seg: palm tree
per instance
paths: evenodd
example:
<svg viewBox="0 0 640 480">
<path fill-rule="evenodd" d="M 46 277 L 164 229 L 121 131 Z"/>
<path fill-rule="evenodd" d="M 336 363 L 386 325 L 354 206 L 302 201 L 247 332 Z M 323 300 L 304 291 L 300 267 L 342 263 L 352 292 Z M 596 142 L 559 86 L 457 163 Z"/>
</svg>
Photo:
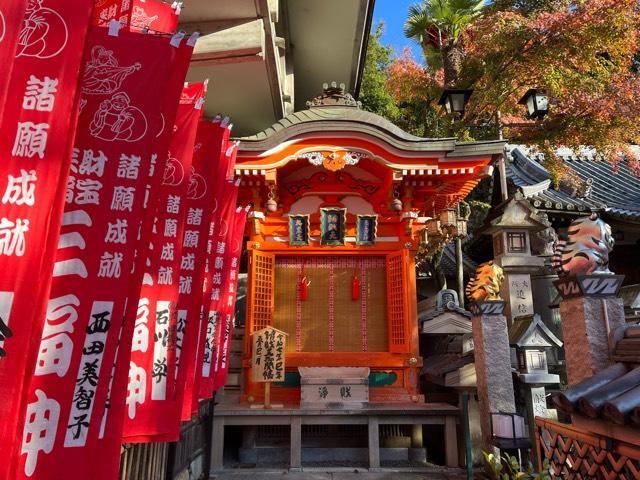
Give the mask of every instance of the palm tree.
<svg viewBox="0 0 640 480">
<path fill-rule="evenodd" d="M 450 87 L 455 87 L 461 70 L 464 57 L 464 50 L 460 40 L 461 35 L 464 31 L 481 12 L 486 0 L 424 0 L 420 4 L 409 6 L 409 15 L 404 27 L 405 36 L 418 42 L 422 46 L 428 65 L 432 68 L 437 69 L 443 66 L 445 77 L 445 86 Z"/>
</svg>

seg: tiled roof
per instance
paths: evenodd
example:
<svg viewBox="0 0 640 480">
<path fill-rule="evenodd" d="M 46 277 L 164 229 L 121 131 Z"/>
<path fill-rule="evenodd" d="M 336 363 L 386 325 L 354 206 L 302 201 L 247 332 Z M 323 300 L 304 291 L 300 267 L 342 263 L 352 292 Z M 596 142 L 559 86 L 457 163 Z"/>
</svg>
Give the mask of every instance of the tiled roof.
<svg viewBox="0 0 640 480">
<path fill-rule="evenodd" d="M 451 241 L 444 247 L 441 259 L 440 268 L 447 277 L 455 277 L 457 268 L 456 269 L 455 241 Z M 470 275 L 474 274 L 477 266 L 476 262 L 472 259 L 463 251 L 463 269 L 465 274 Z"/>
<path fill-rule="evenodd" d="M 616 363 L 577 384 L 570 386 L 565 392 L 557 394 L 552 398 L 559 410 L 567 414 L 578 414 L 594 419 L 598 418 L 621 425 L 630 424 L 640 427 L 640 325 L 627 325 L 622 332 L 617 334 L 621 338 L 617 341 L 613 354 L 613 358 Z"/>
<path fill-rule="evenodd" d="M 584 181 L 592 182 L 590 188 L 581 192 L 571 191 L 569 187 L 562 185 L 558 191 L 552 188 L 550 176 L 542 164 L 544 158 L 542 154 L 532 154 L 526 146 L 516 145 L 507 145 L 507 175 L 512 183 L 523 192 L 524 196 L 529 199 L 537 209 L 580 213 L 593 211 L 602 212 L 607 216 L 629 221 L 640 221 L 640 178 L 632 175 L 627 160 L 620 160 L 616 174 L 611 164 L 598 158 L 593 150 L 583 149 L 577 156 L 567 149 L 560 149 L 556 152 L 574 172 Z M 637 150 L 640 154 L 640 147 L 632 146 Z"/>
<path fill-rule="evenodd" d="M 474 359 L 473 355 L 462 355 L 454 353 L 433 355 L 426 358 L 425 363 L 421 371 L 421 375 L 428 381 L 441 385 L 445 385 L 445 375 L 458 369 L 468 364 L 473 363 Z"/>
</svg>

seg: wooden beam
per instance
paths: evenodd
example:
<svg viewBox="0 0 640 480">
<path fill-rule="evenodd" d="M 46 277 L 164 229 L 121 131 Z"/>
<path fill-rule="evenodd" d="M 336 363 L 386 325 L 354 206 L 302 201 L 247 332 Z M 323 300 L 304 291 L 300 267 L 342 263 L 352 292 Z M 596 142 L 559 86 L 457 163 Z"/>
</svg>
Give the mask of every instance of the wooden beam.
<svg viewBox="0 0 640 480">
<path fill-rule="evenodd" d="M 445 419 L 445 451 L 446 467 L 459 467 L 457 435 L 457 417 L 451 416 L 447 416 Z"/>
<path fill-rule="evenodd" d="M 210 475 L 223 470 L 224 435 L 225 417 L 217 416 L 213 416 L 213 423 L 211 443 L 211 458 Z"/>
<path fill-rule="evenodd" d="M 301 416 L 294 416 L 291 418 L 290 433 L 290 469 L 294 470 L 294 471 L 302 469 L 301 461 Z"/>
<path fill-rule="evenodd" d="M 376 470 L 380 469 L 379 433 L 379 428 L 378 417 L 374 416 L 370 416 L 368 423 L 368 442 L 369 464 L 369 470 Z"/>
</svg>

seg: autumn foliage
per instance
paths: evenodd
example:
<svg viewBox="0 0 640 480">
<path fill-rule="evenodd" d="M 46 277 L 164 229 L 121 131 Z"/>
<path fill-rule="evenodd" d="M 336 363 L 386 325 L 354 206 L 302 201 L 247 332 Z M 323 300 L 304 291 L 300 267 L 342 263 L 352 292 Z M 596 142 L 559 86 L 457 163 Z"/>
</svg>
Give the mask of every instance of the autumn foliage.
<svg viewBox="0 0 640 480">
<path fill-rule="evenodd" d="M 640 2 L 636 0 L 547 1 L 544 8 L 523 9 L 517 7 L 521 2 L 499 1 L 487 8 L 484 14 L 470 24 L 462 36 L 465 58 L 458 86 L 474 89 L 463 124 L 467 125 L 494 124 L 496 111 L 502 112 L 506 138 L 511 141 L 534 144 L 552 156 L 553 147 L 591 145 L 615 165 L 623 154 L 633 170 L 640 174 L 640 163 L 627 145 L 640 143 L 640 76 L 636 61 L 640 46 Z M 427 101 L 436 109 L 435 102 L 441 91 L 442 73 L 418 62 L 406 52 L 389 66 L 388 88 L 397 102 Z M 550 113 L 540 123 L 525 120 L 525 107 L 516 103 L 529 87 L 545 90 L 551 100 Z M 466 133 L 476 139 L 484 133 L 471 129 Z M 560 171 L 562 166 L 550 165 Z"/>
</svg>

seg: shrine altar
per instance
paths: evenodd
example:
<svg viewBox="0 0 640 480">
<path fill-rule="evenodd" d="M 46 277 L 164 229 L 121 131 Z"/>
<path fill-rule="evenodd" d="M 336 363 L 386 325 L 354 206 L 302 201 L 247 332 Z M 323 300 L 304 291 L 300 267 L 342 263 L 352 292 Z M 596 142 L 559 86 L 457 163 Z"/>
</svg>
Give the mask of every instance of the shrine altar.
<svg viewBox="0 0 640 480">
<path fill-rule="evenodd" d="M 261 402 L 263 389 L 251 376 L 251 334 L 270 325 L 287 334 L 285 379 L 272 384 L 272 400 L 299 405 L 301 391 L 299 367 L 368 367 L 368 401 L 377 404 L 423 403 L 418 387 L 418 374 L 423 363 L 419 353 L 414 259 L 426 222 L 455 207 L 481 179 L 490 175 L 494 161 L 502 151 L 502 142 L 458 142 L 454 139 L 419 138 L 404 132 L 380 116 L 361 110 L 357 102 L 339 87 L 327 87 L 321 95 L 309 103 L 310 109 L 292 114 L 263 132 L 241 139 L 235 173 L 241 178 L 239 202 L 252 205 L 247 227 L 248 281 L 244 347 L 242 400 L 251 403 Z"/>
</svg>

